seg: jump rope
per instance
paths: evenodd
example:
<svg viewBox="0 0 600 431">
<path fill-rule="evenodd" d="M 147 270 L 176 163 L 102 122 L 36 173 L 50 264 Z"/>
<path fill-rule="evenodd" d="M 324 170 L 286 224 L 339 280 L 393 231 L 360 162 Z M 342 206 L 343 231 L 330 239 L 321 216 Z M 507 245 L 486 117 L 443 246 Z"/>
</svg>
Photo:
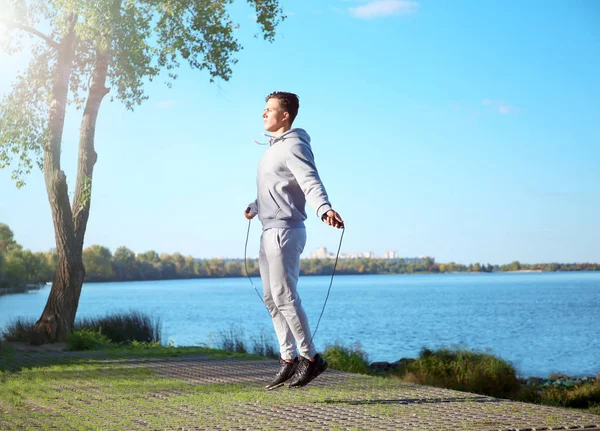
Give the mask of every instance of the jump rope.
<svg viewBox="0 0 600 431">
<path fill-rule="evenodd" d="M 335 274 L 345 230 L 345 225 L 342 229 L 342 231 L 333 269 L 326 297 L 315 329 L 312 334 L 310 341 L 308 344 L 310 346 L 318 330 L 320 322 L 324 312 L 330 293 L 333 281 Z M 245 270 L 247 277 L 257 294 L 260 300 L 264 306 L 264 301 L 257 288 L 253 282 L 249 274 L 247 264 L 247 249 L 250 231 L 251 219 L 249 219 L 246 239 L 244 251 L 244 262 Z"/>
</svg>

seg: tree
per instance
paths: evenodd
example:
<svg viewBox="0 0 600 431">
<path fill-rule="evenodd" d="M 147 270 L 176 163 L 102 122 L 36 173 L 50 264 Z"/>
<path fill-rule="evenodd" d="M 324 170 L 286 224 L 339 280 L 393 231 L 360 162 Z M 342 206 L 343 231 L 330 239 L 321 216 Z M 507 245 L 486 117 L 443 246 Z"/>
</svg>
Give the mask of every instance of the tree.
<svg viewBox="0 0 600 431">
<path fill-rule="evenodd" d="M 91 281 L 106 281 L 111 279 L 114 275 L 112 263 L 112 254 L 108 248 L 98 245 L 93 245 L 83 251 L 83 261 L 86 271 L 87 279 Z"/>
<path fill-rule="evenodd" d="M 19 247 L 14 239 L 14 235 L 12 231 L 8 225 L 0 223 L 0 253 L 6 253 L 10 247 Z"/>
<path fill-rule="evenodd" d="M 226 10 L 232 0 L 0 0 L 0 24 L 10 30 L 10 37 L 2 43 L 9 54 L 21 50 L 20 39 L 25 33 L 31 35 L 38 43 L 31 48 L 33 57 L 27 70 L 16 78 L 11 93 L 0 102 L 0 168 L 16 163 L 12 174 L 18 188 L 23 186 L 25 177 L 36 163 L 43 171 L 55 231 L 57 262 L 53 284 L 45 309 L 35 326 L 34 344 L 65 340 L 74 323 L 85 272 L 82 256 L 85 232 L 90 211 L 93 169 L 97 158 L 94 139 L 98 113 L 104 97 L 114 88 L 112 98 L 120 100 L 130 110 L 146 99 L 143 83 L 157 77 L 162 70 L 168 71 L 168 85 L 178 76 L 174 73 L 181 61 L 187 61 L 192 68 L 209 71 L 211 82 L 216 78 L 229 80 L 236 60 L 234 56 L 241 48 L 234 35 L 236 27 Z M 66 176 L 61 167 L 61 147 L 66 108 L 70 103 L 84 110 L 81 121 L 76 185 L 72 203 L 69 198 Z M 277 0 L 247 0 L 256 12 L 256 19 L 266 40 L 272 41 L 278 24 L 285 18 Z"/>
<path fill-rule="evenodd" d="M 159 271 L 160 259 L 158 253 L 152 250 L 144 253 L 141 253 L 136 256 L 137 265 L 141 279 L 146 280 L 160 279 L 160 269 Z"/>
<path fill-rule="evenodd" d="M 519 261 L 513 261 L 510 265 L 509 270 L 514 271 L 518 271 L 522 269 L 521 265 Z"/>
<path fill-rule="evenodd" d="M 113 266 L 119 280 L 123 281 L 136 279 L 139 275 L 138 270 L 137 272 L 135 253 L 131 250 L 126 247 L 122 246 L 117 249 L 114 254 L 112 260 Z"/>
<path fill-rule="evenodd" d="M 238 277 L 242 275 L 243 274 L 242 269 L 242 264 L 239 262 L 235 261 L 232 261 L 225 263 L 224 269 L 225 275 L 227 277 Z"/>
<path fill-rule="evenodd" d="M 5 284 L 5 277 L 6 279 L 5 270 L 6 272 L 5 265 L 5 257 L 3 253 L 0 253 L 0 288 L 3 288 Z"/>
</svg>

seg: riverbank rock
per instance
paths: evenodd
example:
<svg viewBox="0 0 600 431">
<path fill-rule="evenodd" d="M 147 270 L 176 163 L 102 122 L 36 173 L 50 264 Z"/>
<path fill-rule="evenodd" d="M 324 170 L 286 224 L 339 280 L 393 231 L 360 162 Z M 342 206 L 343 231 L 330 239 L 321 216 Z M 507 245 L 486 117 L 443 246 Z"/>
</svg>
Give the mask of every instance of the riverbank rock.
<svg viewBox="0 0 600 431">
<path fill-rule="evenodd" d="M 372 371 L 379 372 L 400 372 L 406 369 L 409 364 L 416 360 L 412 358 L 403 358 L 393 363 L 383 361 L 381 362 L 374 362 L 369 365 L 369 367 Z"/>
<path fill-rule="evenodd" d="M 523 384 L 540 388 L 553 387 L 564 387 L 568 388 L 570 387 L 588 384 L 593 384 L 600 381 L 600 376 L 569 377 L 563 374 L 552 374 L 547 378 L 535 377 L 531 377 L 524 379 L 520 379 Z"/>
</svg>

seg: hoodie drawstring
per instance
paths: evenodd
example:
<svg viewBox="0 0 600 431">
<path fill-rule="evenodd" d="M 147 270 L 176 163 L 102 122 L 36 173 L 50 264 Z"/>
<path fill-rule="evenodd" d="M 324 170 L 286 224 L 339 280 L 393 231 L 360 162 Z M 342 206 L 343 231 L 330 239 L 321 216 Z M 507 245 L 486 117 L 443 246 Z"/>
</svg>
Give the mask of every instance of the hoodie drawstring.
<svg viewBox="0 0 600 431">
<path fill-rule="evenodd" d="M 264 143 L 256 140 L 253 140 L 253 142 L 259 145 L 272 145 L 274 141 L 280 138 L 266 133 L 262 133 L 262 135 L 269 138 L 269 142 Z"/>
</svg>

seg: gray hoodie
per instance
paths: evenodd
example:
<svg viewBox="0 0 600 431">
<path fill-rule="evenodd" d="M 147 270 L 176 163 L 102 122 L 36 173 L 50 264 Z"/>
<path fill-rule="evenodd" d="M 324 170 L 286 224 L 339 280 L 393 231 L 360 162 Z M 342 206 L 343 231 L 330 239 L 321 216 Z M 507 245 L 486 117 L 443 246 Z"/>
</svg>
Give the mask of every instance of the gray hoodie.
<svg viewBox="0 0 600 431">
<path fill-rule="evenodd" d="M 257 183 L 257 199 L 249 205 L 250 213 L 258 216 L 262 223 L 264 230 L 271 228 L 302 228 L 307 217 L 305 210 L 305 205 L 307 201 L 320 219 L 331 207 L 327 194 L 318 174 L 310 144 L 310 137 L 304 129 L 294 128 L 277 137 L 271 137 L 269 142 L 270 146 L 265 152 L 258 166 Z"/>
</svg>

